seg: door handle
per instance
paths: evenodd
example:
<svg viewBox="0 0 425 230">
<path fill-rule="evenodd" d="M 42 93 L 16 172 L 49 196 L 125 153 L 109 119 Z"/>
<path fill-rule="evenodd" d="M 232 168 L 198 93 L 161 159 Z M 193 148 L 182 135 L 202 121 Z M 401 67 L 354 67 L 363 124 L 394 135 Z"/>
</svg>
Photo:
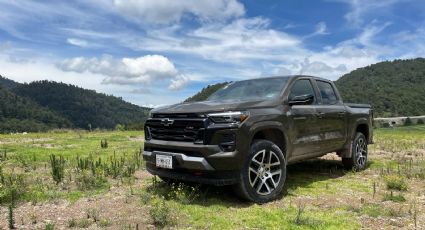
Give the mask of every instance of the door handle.
<svg viewBox="0 0 425 230">
<path fill-rule="evenodd" d="M 338 117 L 345 117 L 345 114 L 347 113 L 343 112 L 339 112 L 338 115 Z"/>
</svg>

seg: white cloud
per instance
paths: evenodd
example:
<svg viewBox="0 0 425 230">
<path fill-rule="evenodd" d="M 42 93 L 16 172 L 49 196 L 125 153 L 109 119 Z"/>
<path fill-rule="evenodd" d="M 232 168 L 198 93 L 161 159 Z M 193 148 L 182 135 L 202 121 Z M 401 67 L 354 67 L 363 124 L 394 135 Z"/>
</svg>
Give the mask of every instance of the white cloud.
<svg viewBox="0 0 425 230">
<path fill-rule="evenodd" d="M 216 0 L 212 1 L 208 0 L 188 0 L 180 1 L 158 0 L 114 0 L 113 3 L 119 12 L 126 17 L 138 22 L 147 23 L 166 24 L 179 21 L 186 15 L 193 15 L 204 21 L 219 20 L 223 20 L 244 15 L 245 11 L 244 6 L 236 0 Z"/>
<path fill-rule="evenodd" d="M 309 38 L 319 35 L 326 35 L 330 33 L 328 32 L 326 23 L 322 21 L 322 22 L 317 23 L 315 27 L 315 31 L 312 33 L 304 37 L 305 38 Z"/>
<path fill-rule="evenodd" d="M 147 37 L 143 38 L 135 38 L 131 39 L 125 38 L 121 40 L 121 44 L 136 50 L 158 52 L 173 52 L 198 55 L 208 60 L 230 63 L 237 63 L 245 60 L 266 59 L 276 58 L 276 56 L 281 56 L 288 52 L 298 49 L 301 43 L 301 39 L 283 32 L 270 28 L 270 20 L 260 17 L 253 18 L 244 18 L 233 20 L 230 24 L 216 23 L 210 23 L 193 30 L 188 30 L 183 36 L 179 27 L 169 27 L 147 31 Z M 286 52 L 281 51 L 286 50 Z"/>
<path fill-rule="evenodd" d="M 174 79 L 171 80 L 171 84 L 169 85 L 169 89 L 173 90 L 177 90 L 181 89 L 187 85 L 191 80 L 188 76 L 182 75 L 180 75 Z"/>
<path fill-rule="evenodd" d="M 350 25 L 355 26 L 360 26 L 365 23 L 365 19 L 368 14 L 372 14 L 381 13 L 385 11 L 389 7 L 401 1 L 399 0 L 386 0 L 382 1 L 378 0 L 335 0 L 333 1 L 343 2 L 349 4 L 351 9 L 345 16 L 345 18 Z"/>
<path fill-rule="evenodd" d="M 76 38 L 68 38 L 67 40 L 67 44 L 68 43 L 75 46 L 83 47 L 87 47 L 89 45 L 87 41 L 85 40 L 80 39 Z"/>
<path fill-rule="evenodd" d="M 176 79 L 180 76 L 178 71 L 169 59 L 160 55 L 148 55 L 135 58 L 129 58 L 115 59 L 111 56 L 106 55 L 100 58 L 92 58 L 78 57 L 64 60 L 56 66 L 64 71 L 69 71 L 81 73 L 87 72 L 104 75 L 105 77 L 102 83 L 109 84 L 119 84 L 123 85 L 140 83 L 141 84 L 148 84 L 152 81 L 158 81 Z"/>
</svg>

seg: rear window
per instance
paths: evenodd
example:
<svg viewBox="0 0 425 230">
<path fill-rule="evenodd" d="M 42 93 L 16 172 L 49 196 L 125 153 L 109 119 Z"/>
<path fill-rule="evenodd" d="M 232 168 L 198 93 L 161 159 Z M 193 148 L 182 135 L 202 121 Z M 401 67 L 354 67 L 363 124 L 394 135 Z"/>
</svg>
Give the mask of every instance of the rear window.
<svg viewBox="0 0 425 230">
<path fill-rule="evenodd" d="M 319 81 L 317 81 L 317 84 L 319 89 L 323 104 L 336 104 L 338 101 L 337 97 L 333 88 L 331 84 L 327 82 Z"/>
</svg>

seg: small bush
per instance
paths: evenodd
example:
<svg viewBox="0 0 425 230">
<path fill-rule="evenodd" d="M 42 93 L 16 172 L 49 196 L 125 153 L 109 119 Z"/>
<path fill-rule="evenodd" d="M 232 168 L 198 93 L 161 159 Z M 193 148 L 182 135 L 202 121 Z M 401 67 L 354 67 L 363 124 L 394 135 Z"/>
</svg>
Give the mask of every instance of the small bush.
<svg viewBox="0 0 425 230">
<path fill-rule="evenodd" d="M 63 157 L 64 156 L 59 156 L 59 158 L 52 154 L 50 157 L 51 173 L 54 181 L 58 184 L 63 181 L 64 175 L 65 161 Z"/>
<path fill-rule="evenodd" d="M 417 122 L 417 124 L 425 124 L 424 120 L 422 119 L 418 119 Z"/>
<path fill-rule="evenodd" d="M 405 197 L 401 194 L 395 195 L 394 196 L 392 191 L 391 193 L 388 194 L 388 193 L 384 195 L 383 201 L 390 201 L 397 202 L 399 203 L 404 202 L 406 201 Z"/>
<path fill-rule="evenodd" d="M 407 185 L 404 178 L 400 176 L 394 175 L 389 175 L 385 177 L 385 181 L 386 183 L 387 189 L 391 190 L 406 191 L 407 189 Z"/>
<path fill-rule="evenodd" d="M 405 121 L 404 122 L 404 126 L 408 126 L 412 125 L 412 121 L 410 117 L 407 117 Z"/>
<path fill-rule="evenodd" d="M 8 203 L 14 205 L 16 201 L 20 199 L 24 195 L 27 190 L 28 185 L 27 184 L 25 180 L 24 174 L 7 174 L 3 173 L 1 167 L 0 168 L 0 204 L 3 204 Z"/>
<path fill-rule="evenodd" d="M 99 217 L 99 211 L 97 209 L 93 208 L 89 209 L 87 211 L 87 217 L 88 219 L 92 219 L 94 222 L 98 222 L 100 218 Z"/>
<path fill-rule="evenodd" d="M 73 218 L 67 221 L 69 222 L 67 224 L 68 228 L 72 228 L 77 227 L 77 221 Z"/>
<path fill-rule="evenodd" d="M 103 228 L 111 226 L 112 224 L 110 220 L 102 219 L 104 220 L 101 220 L 98 224 L 98 226 Z"/>
<path fill-rule="evenodd" d="M 48 223 L 46 224 L 44 229 L 47 230 L 54 230 L 54 224 L 50 223 Z"/>
<path fill-rule="evenodd" d="M 385 128 L 390 128 L 390 124 L 387 122 L 386 122 L 382 124 L 382 127 Z"/>
<path fill-rule="evenodd" d="M 108 143 L 106 139 L 102 139 L 101 142 L 101 148 L 106 148 L 104 149 L 108 148 Z"/>
<path fill-rule="evenodd" d="M 70 228 L 89 228 L 92 224 L 93 222 L 91 220 L 87 219 L 83 219 L 77 220 L 73 218 L 69 220 L 68 221 L 67 227 Z"/>
<path fill-rule="evenodd" d="M 155 226 L 160 227 L 164 227 L 173 223 L 171 215 L 169 206 L 166 204 L 164 200 L 154 200 L 152 206 L 149 211 L 149 213 L 152 219 Z"/>
<path fill-rule="evenodd" d="M 387 215 L 386 211 L 381 205 L 375 204 L 367 204 L 365 205 L 359 209 L 359 213 L 369 215 L 367 216 L 374 217 L 385 216 Z"/>
<path fill-rule="evenodd" d="M 77 173 L 76 177 L 76 181 L 77 185 L 80 190 L 87 190 L 99 188 L 103 187 L 105 185 L 107 181 L 101 169 L 96 169 L 94 176 L 93 173 L 87 170 L 83 170 Z"/>
</svg>

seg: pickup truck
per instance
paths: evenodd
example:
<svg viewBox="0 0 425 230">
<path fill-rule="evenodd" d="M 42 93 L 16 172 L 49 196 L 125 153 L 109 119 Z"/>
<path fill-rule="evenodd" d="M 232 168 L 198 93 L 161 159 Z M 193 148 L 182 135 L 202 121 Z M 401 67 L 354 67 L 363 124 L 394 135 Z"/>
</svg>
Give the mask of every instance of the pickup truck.
<svg viewBox="0 0 425 230">
<path fill-rule="evenodd" d="M 344 104 L 333 82 L 322 78 L 298 75 L 253 79 L 233 82 L 221 88 L 204 101 L 172 105 L 152 110 L 145 124 L 145 139 L 143 156 L 148 171 L 166 181 L 180 181 L 202 183 L 217 185 L 232 185 L 239 196 L 252 202 L 263 203 L 276 199 L 282 191 L 286 177 L 288 164 L 321 156 L 335 151 L 342 159 L 342 164 L 349 170 L 362 170 L 367 166 L 368 152 L 368 144 L 373 143 L 372 126 L 373 116 L 371 106 L 359 104 Z"/>
</svg>

